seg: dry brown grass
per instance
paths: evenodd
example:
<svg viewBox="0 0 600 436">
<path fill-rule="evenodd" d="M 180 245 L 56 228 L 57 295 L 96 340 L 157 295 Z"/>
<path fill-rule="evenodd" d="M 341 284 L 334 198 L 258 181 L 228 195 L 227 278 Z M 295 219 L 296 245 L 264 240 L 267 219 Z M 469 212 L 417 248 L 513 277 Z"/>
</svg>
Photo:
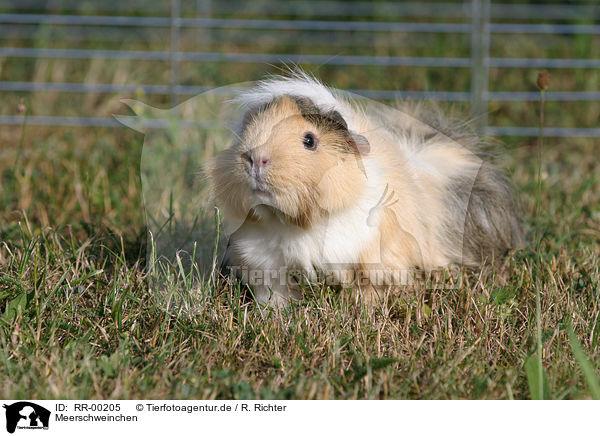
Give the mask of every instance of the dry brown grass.
<svg viewBox="0 0 600 436">
<path fill-rule="evenodd" d="M 593 157 L 597 147 L 592 143 L 549 143 L 544 156 L 541 225 L 543 238 L 540 253 L 527 250 L 509 256 L 504 266 L 479 273 L 461 273 L 458 283 L 447 280 L 443 289 L 425 289 L 405 298 L 388 301 L 369 311 L 353 298 L 322 289 L 309 292 L 306 299 L 283 314 L 266 314 L 241 301 L 236 286 L 209 290 L 195 301 L 198 312 L 191 316 L 172 316 L 161 310 L 147 286 L 143 260 L 144 226 L 137 169 L 142 137 L 122 130 L 101 130 L 81 138 L 77 131 L 55 129 L 49 135 L 28 129 L 21 164 L 13 166 L 16 148 L 3 149 L 0 164 L 2 187 L 0 225 L 0 351 L 3 398 L 21 398 L 530 398 L 524 363 L 536 350 L 535 279 L 541 284 L 543 362 L 551 398 L 588 398 L 589 392 L 568 340 L 567 327 L 572 326 L 590 359 L 598 368 L 600 325 L 600 247 L 600 165 Z M 524 201 L 525 219 L 532 230 L 535 188 L 533 150 L 525 146 L 510 152 L 511 169 Z M 541 268 L 534 262 L 538 253 L 542 258 Z"/>
</svg>

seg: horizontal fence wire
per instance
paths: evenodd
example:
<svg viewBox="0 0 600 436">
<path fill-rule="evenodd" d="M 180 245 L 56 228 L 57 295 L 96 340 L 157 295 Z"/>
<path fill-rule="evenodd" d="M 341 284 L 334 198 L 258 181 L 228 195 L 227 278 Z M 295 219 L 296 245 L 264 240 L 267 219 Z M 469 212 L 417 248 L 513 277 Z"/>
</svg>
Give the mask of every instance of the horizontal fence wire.
<svg viewBox="0 0 600 436">
<path fill-rule="evenodd" d="M 46 82 L 20 82 L 12 81 L 6 82 L 0 81 L 0 91 L 31 92 L 39 91 L 48 92 L 97 93 L 111 94 L 128 93 L 138 93 L 150 95 L 167 95 L 172 91 L 170 85 L 160 85 L 97 83 L 68 83 Z M 467 92 L 454 91 L 399 91 L 383 89 L 379 90 L 373 89 L 345 89 L 351 93 L 378 100 L 411 99 L 419 100 L 423 99 L 445 101 L 469 101 L 471 93 Z M 600 91 L 554 91 L 546 94 L 545 101 L 600 101 Z M 487 92 L 484 96 L 487 101 L 539 101 L 540 97 L 539 92 L 520 91 L 511 92 L 501 91 L 499 92 Z M 189 96 L 203 93 L 215 88 L 208 86 L 177 85 L 175 92 L 179 95 Z"/>
<path fill-rule="evenodd" d="M 0 125 L 25 125 L 42 126 L 81 127 L 98 127 L 121 128 L 125 126 L 115 118 L 91 117 L 41 116 L 43 115 L 25 117 L 21 115 L 0 115 Z M 554 137 L 572 137 L 593 138 L 600 137 L 600 128 L 580 128 L 558 127 L 544 127 L 544 135 Z M 484 131 L 484 134 L 500 136 L 539 136 L 539 127 L 505 126 L 487 126 Z M 164 128 L 169 126 L 165 120 L 155 120 L 155 123 L 148 123 L 143 127 L 156 128 Z"/>
<path fill-rule="evenodd" d="M 95 93 L 117 94 L 122 93 L 138 93 L 150 95 L 168 95 L 171 91 L 171 85 L 132 84 L 67 83 L 47 82 L 34 82 L 0 81 L 0 91 L 29 92 L 41 91 L 46 92 Z M 348 92 L 372 99 L 390 100 L 399 99 L 427 99 L 443 101 L 469 101 L 471 92 L 415 91 L 354 89 L 345 89 Z M 600 101 L 600 92 L 555 91 L 545 94 L 545 101 Z M 539 92 L 515 91 L 517 92 L 488 92 L 483 95 L 489 101 L 539 101 L 540 97 Z M 176 90 L 177 95 L 187 96 L 199 94 L 215 88 L 204 86 L 177 85 Z"/>
<path fill-rule="evenodd" d="M 449 3 L 419 2 L 365 2 L 311 1 L 271 2 L 210 1 L 181 2 L 182 8 L 173 17 L 170 2 L 154 3 L 149 7 L 148 1 L 109 2 L 87 5 L 85 14 L 79 14 L 81 3 L 75 0 L 63 0 L 60 4 L 61 10 L 69 13 L 59 14 L 45 2 L 37 0 L 0 1 L 0 39 L 14 38 L 15 26 L 54 26 L 72 30 L 77 25 L 81 34 L 90 29 L 150 29 L 150 34 L 138 34 L 138 41 L 148 40 L 154 29 L 171 30 L 171 37 L 178 37 L 181 29 L 213 29 L 247 31 L 355 32 L 359 34 L 404 33 L 450 34 L 465 35 L 477 31 L 472 24 L 473 11 L 470 1 Z M 182 62 L 281 64 L 312 64 L 317 65 L 449 68 L 475 68 L 472 57 L 449 57 L 268 53 L 245 53 L 209 51 L 182 51 L 176 43 L 168 50 L 144 50 L 69 48 L 0 47 L 0 58 L 103 59 L 168 62 L 172 71 L 178 71 L 177 65 Z M 600 6 L 596 4 L 512 4 L 491 2 L 489 16 L 493 20 L 560 20 L 560 23 L 486 22 L 485 32 L 501 36 L 525 34 L 554 35 L 600 35 L 600 25 L 588 24 L 600 17 Z M 189 96 L 204 92 L 211 88 L 204 86 L 180 85 L 176 74 L 171 84 L 119 84 L 97 83 L 0 81 L 0 92 L 38 92 L 126 94 L 170 95 Z M 600 58 L 566 58 L 492 57 L 488 55 L 483 58 L 483 68 L 536 68 L 591 69 L 600 68 Z M 356 89 L 350 91 L 366 97 L 383 100 L 404 99 L 424 99 L 465 102 L 473 99 L 470 91 L 415 91 Z M 27 123 L 34 125 L 122 127 L 120 123 L 111 118 L 41 115 L 27 117 Z M 491 92 L 484 90 L 480 97 L 483 101 L 526 102 L 539 100 L 538 92 Z M 547 92 L 546 99 L 550 101 L 600 101 L 600 92 Z M 544 133 L 550 136 L 600 137 L 600 129 L 586 128 L 546 127 Z M 485 126 L 487 133 L 514 136 L 534 136 L 538 134 L 537 127 L 499 126 Z M 23 124 L 22 116 L 1 115 L 0 124 L 13 125 Z M 385 20 L 352 21 L 348 18 L 380 18 Z M 406 21 L 410 20 L 443 19 L 447 22 Z M 116 13 L 112 15 L 91 15 L 90 11 Z M 217 15 L 237 15 L 237 18 L 222 18 Z M 311 19 L 288 19 L 290 15 L 296 17 L 311 17 Z M 153 16 L 133 16 L 134 13 L 146 13 Z M 587 23 L 568 24 L 570 20 Z M 54 13 L 39 13 L 47 9 Z M 15 12 L 29 10 L 33 13 Z"/>
<path fill-rule="evenodd" d="M 173 59 L 178 61 L 215 62 L 266 63 L 274 63 L 283 64 L 287 63 L 308 64 L 353 65 L 444 67 L 471 67 L 471 58 L 435 57 L 413 57 L 379 56 L 297 54 L 243 53 L 187 52 L 129 50 L 64 49 L 47 49 L 6 47 L 0 49 L 0 57 L 62 58 L 73 59 L 93 59 L 97 58 L 112 59 L 167 61 Z"/>
<path fill-rule="evenodd" d="M 367 22 L 345 21 L 257 19 L 205 18 L 175 18 L 175 24 L 182 28 L 260 29 L 285 30 L 346 31 L 387 32 L 442 33 L 471 33 L 471 23 L 387 22 Z M 0 23 L 11 24 L 79 25 L 105 26 L 152 27 L 171 27 L 171 19 L 167 17 L 94 16 L 68 15 L 20 14 L 0 14 Z M 600 25 L 578 24 L 542 24 L 520 23 L 489 23 L 489 29 L 491 33 L 557 34 L 600 34 Z"/>
<path fill-rule="evenodd" d="M 21 91 L 28 92 L 39 91 L 85 93 L 89 92 L 102 93 L 139 93 L 151 95 L 165 95 L 171 93 L 171 85 L 100 84 L 37 82 L 0 81 L 0 91 Z M 410 91 L 355 89 L 354 89 L 346 89 L 347 92 L 353 93 L 367 98 L 387 100 L 400 99 L 430 99 L 444 101 L 468 101 L 470 97 L 470 92 Z M 193 86 L 177 85 L 176 94 L 186 96 L 199 94 L 214 88 L 206 86 Z"/>
<path fill-rule="evenodd" d="M 544 127 L 544 136 L 559 137 L 574 137 L 595 138 L 600 137 L 600 128 L 579 128 L 557 127 Z M 541 133 L 538 127 L 503 126 L 502 126 L 488 126 L 486 129 L 486 133 L 490 135 L 505 136 L 537 136 Z"/>
<path fill-rule="evenodd" d="M 175 25 L 184 28 L 217 28 L 242 29 L 306 30 L 325 30 L 381 32 L 394 31 L 399 32 L 470 33 L 470 25 L 458 23 L 422 23 L 400 22 L 372 22 L 304 20 L 226 19 L 210 18 L 175 18 Z M 171 19 L 164 17 L 93 16 L 22 14 L 0 14 L 0 23 L 32 24 L 118 26 L 149 27 L 171 27 Z"/>
<path fill-rule="evenodd" d="M 215 62 L 268 63 L 283 63 L 345 65 L 408 66 L 433 67 L 462 67 L 466 68 L 471 66 L 471 58 L 441 57 L 418 57 L 331 55 L 303 54 L 238 53 L 192 52 L 182 52 L 135 50 L 62 49 L 4 47 L 0 49 L 0 57 L 56 58 L 77 59 L 93 59 L 97 58 L 160 61 L 167 61 L 173 58 L 178 61 Z M 575 69 L 600 68 L 600 59 L 558 59 L 536 58 L 487 58 L 485 62 L 488 67 L 508 68 L 571 68 Z"/>
<path fill-rule="evenodd" d="M 193 2 L 183 2 L 188 5 L 189 12 L 197 13 L 202 10 L 196 5 L 208 4 L 212 14 L 241 14 L 265 16 L 287 15 L 302 16 L 339 16 L 370 17 L 445 18 L 471 18 L 471 8 L 468 2 L 400 2 L 322 1 L 283 1 L 277 2 L 256 0 L 251 2 L 245 1 L 199 1 L 195 6 Z M 552 4 L 536 4 L 492 3 L 490 16 L 494 19 L 531 19 L 566 20 L 594 19 L 600 17 L 600 5 L 594 2 L 586 4 L 567 0 Z M 147 12 L 149 8 L 155 14 L 170 14 L 170 2 L 153 2 L 150 8 L 147 0 L 128 0 L 127 2 L 105 1 L 93 4 L 93 9 L 99 12 L 121 12 L 136 13 Z M 7 1 L 0 1 L 0 9 L 9 10 L 15 8 L 21 10 L 29 10 L 52 9 L 52 2 L 36 0 L 19 0 Z M 81 2 L 81 0 L 62 0 L 59 5 L 65 10 L 84 10 L 90 8 L 89 2 Z"/>
</svg>

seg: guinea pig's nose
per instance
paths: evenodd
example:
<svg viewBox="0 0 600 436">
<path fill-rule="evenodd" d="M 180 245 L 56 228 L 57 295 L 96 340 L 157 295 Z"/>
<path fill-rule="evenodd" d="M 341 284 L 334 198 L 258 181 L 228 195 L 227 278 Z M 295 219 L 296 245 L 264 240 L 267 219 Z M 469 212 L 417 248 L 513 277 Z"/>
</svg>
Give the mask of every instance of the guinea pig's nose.
<svg viewBox="0 0 600 436">
<path fill-rule="evenodd" d="M 256 155 L 250 152 L 246 152 L 242 154 L 243 161 L 244 159 L 249 166 L 250 169 L 258 169 L 265 168 L 270 162 L 270 157 L 264 154 Z"/>
<path fill-rule="evenodd" d="M 270 161 L 269 157 L 265 155 L 261 155 L 257 157 L 252 164 L 255 165 L 260 168 L 260 167 L 264 167 L 268 165 Z"/>
</svg>

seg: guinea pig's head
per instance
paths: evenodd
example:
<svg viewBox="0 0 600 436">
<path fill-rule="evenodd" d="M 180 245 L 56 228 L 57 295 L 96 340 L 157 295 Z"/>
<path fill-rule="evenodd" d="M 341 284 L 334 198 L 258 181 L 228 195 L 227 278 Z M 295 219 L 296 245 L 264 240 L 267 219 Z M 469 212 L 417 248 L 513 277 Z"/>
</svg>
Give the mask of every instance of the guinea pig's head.
<svg viewBox="0 0 600 436">
<path fill-rule="evenodd" d="M 369 144 L 366 138 L 349 130 L 346 122 L 338 111 L 330 110 L 320 110 L 309 98 L 286 96 L 275 98 L 267 104 L 248 111 L 245 116 L 237 139 L 234 145 L 219 155 L 210 171 L 214 194 L 218 204 L 239 219 L 251 218 L 260 219 L 263 212 L 272 213 L 291 224 L 307 228 L 326 214 L 342 210 L 354 204 L 362 192 L 366 182 L 366 177 L 360 157 L 369 152 Z"/>
</svg>

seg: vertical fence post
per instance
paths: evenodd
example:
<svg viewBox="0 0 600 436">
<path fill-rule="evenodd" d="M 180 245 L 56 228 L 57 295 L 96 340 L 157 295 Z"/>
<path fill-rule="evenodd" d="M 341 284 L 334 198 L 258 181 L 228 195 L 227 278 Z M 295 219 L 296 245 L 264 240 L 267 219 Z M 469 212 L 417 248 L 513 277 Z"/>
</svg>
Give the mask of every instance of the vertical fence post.
<svg viewBox="0 0 600 436">
<path fill-rule="evenodd" d="M 179 100 L 177 91 L 178 91 L 180 76 L 179 66 L 180 34 L 180 30 L 181 0 L 171 0 L 170 42 L 171 43 L 170 50 L 170 87 L 171 105 L 176 106 Z"/>
<path fill-rule="evenodd" d="M 476 126 L 479 133 L 483 134 L 487 126 L 488 96 L 488 61 L 490 45 L 490 33 L 489 29 L 490 9 L 490 4 L 491 0 L 472 0 L 471 54 L 472 59 L 471 72 L 471 111 L 472 115 L 476 120 Z"/>
</svg>

